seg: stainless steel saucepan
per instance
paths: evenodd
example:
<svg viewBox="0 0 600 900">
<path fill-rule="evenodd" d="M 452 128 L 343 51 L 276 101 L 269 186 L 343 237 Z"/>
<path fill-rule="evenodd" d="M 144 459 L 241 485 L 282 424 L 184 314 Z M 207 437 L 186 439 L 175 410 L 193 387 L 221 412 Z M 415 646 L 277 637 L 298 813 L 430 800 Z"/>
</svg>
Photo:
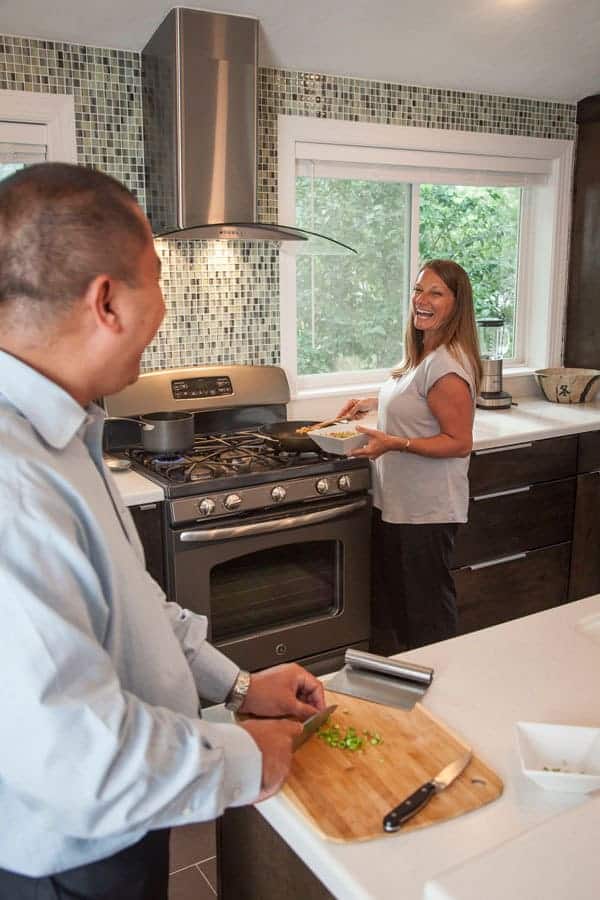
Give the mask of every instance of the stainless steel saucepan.
<svg viewBox="0 0 600 900">
<path fill-rule="evenodd" d="M 184 451 L 192 447 L 194 442 L 194 413 L 183 412 L 164 412 L 148 413 L 138 418 L 120 417 L 108 417 L 104 421 L 132 421 L 140 427 L 141 442 L 144 449 L 153 453 L 166 454 Z"/>
</svg>

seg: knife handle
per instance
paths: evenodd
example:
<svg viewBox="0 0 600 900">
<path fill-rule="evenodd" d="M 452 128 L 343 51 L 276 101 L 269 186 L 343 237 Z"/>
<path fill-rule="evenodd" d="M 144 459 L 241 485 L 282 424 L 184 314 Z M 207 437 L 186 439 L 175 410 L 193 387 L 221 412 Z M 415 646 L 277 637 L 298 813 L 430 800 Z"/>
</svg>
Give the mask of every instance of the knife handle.
<svg viewBox="0 0 600 900">
<path fill-rule="evenodd" d="M 401 825 L 413 816 L 427 804 L 431 798 L 436 792 L 436 785 L 432 782 L 427 782 L 420 787 L 405 800 L 386 815 L 383 820 L 383 827 L 386 832 L 393 832 L 399 829 Z"/>
</svg>

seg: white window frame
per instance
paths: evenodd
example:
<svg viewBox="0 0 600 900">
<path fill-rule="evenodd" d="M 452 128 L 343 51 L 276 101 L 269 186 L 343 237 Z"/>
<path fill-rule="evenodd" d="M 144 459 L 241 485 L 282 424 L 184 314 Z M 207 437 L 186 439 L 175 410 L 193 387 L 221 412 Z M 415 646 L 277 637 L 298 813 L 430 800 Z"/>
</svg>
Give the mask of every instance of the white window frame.
<svg viewBox="0 0 600 900">
<path fill-rule="evenodd" d="M 536 368 L 561 364 L 567 289 L 568 250 L 573 160 L 573 141 L 337 121 L 280 115 L 278 119 L 278 205 L 280 222 L 295 223 L 296 208 L 295 185 L 297 156 L 302 156 L 301 144 L 319 144 L 319 157 L 349 161 L 396 161 L 414 171 L 434 165 L 455 169 L 468 165 L 471 171 L 504 172 L 510 184 L 510 172 L 530 171 L 533 182 L 543 175 L 545 183 L 532 185 L 523 193 L 519 269 L 518 339 L 520 350 L 519 364 L 506 369 L 508 375 L 528 375 Z M 281 364 L 286 371 L 294 398 L 322 397 L 345 394 L 354 390 L 377 390 L 387 372 L 331 373 L 320 376 L 297 376 L 296 276 L 295 253 L 283 244 L 280 256 L 281 318 Z M 416 274 L 418 245 L 414 232 L 411 236 L 411 278 Z M 418 218 L 413 217 L 413 232 L 418 225 Z M 403 335 L 398 335 L 400 353 Z"/>
<path fill-rule="evenodd" d="M 46 136 L 47 160 L 76 163 L 77 158 L 74 100 L 71 95 L 53 94 L 45 94 L 34 92 L 0 90 L 0 122 L 19 123 L 44 126 Z"/>
</svg>

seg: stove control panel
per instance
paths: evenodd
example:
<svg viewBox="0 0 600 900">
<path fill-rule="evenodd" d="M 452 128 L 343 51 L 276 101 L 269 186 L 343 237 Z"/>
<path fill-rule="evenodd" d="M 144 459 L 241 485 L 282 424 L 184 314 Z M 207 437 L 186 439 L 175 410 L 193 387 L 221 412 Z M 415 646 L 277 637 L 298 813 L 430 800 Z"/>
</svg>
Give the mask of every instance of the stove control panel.
<svg viewBox="0 0 600 900">
<path fill-rule="evenodd" d="M 284 506 L 322 499 L 332 502 L 351 493 L 366 493 L 370 485 L 370 472 L 368 468 L 361 468 L 348 473 L 330 475 L 326 477 L 322 476 L 316 480 L 314 476 L 291 479 L 280 482 L 240 487 L 236 492 L 230 490 L 193 497 L 172 499 L 168 504 L 171 522 L 175 523 L 208 519 L 212 520 L 231 516 L 237 513 L 263 512 L 278 506 Z"/>
<path fill-rule="evenodd" d="M 172 396 L 176 400 L 203 399 L 213 397 L 218 397 L 226 395 L 233 395 L 233 387 L 229 376 L 217 376 L 215 377 L 204 376 L 195 378 L 174 380 L 171 382 Z"/>
</svg>

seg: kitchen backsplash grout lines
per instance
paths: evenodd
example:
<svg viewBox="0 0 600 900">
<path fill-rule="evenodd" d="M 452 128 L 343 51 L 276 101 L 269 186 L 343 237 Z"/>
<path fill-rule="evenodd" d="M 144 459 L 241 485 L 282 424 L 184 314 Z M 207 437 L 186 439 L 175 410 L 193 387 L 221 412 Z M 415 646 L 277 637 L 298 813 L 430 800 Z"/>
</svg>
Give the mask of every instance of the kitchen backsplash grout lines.
<svg viewBox="0 0 600 900">
<path fill-rule="evenodd" d="M 163 287 L 169 313 L 142 361 L 143 371 L 177 366 L 222 363 L 276 364 L 280 361 L 279 246 L 271 242 L 155 242 L 163 264 Z M 333 119 L 569 139 L 575 137 L 575 105 L 446 90 L 260 67 L 258 75 L 258 214 L 261 221 L 277 221 L 277 116 L 281 114 L 313 116 Z M 78 158 L 81 163 L 101 168 L 124 182 L 145 205 L 140 67 L 139 53 L 11 36 L 0 36 L 0 89 L 73 94 L 75 105 Z"/>
</svg>

